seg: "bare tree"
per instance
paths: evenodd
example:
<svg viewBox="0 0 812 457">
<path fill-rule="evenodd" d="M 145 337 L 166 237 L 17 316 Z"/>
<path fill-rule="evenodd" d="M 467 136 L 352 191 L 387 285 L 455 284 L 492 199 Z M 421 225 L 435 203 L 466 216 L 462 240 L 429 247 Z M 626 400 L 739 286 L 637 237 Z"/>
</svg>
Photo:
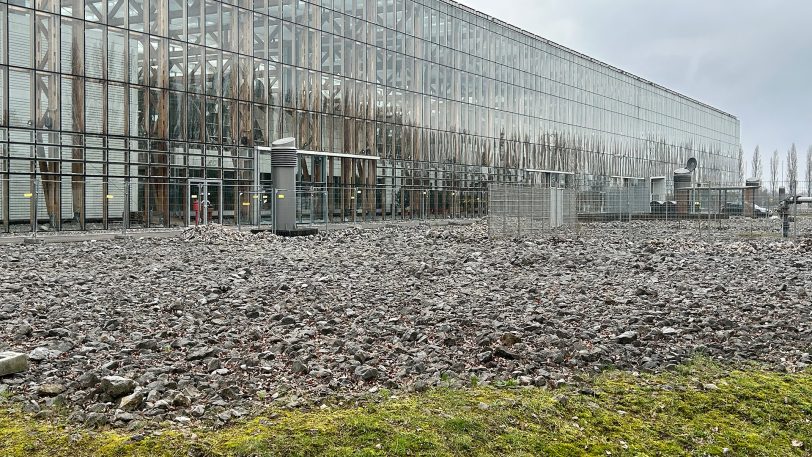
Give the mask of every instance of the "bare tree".
<svg viewBox="0 0 812 457">
<path fill-rule="evenodd" d="M 793 143 L 787 155 L 787 173 L 788 189 L 789 195 L 797 196 L 798 163 L 797 165 L 797 152 L 795 144 Z"/>
<path fill-rule="evenodd" d="M 812 145 L 807 149 L 806 160 L 806 170 L 805 174 L 806 178 L 807 194 L 808 196 L 812 196 Z"/>
<path fill-rule="evenodd" d="M 759 181 L 763 179 L 763 172 L 759 146 L 757 145 L 753 154 L 752 161 L 751 172 L 751 176 L 759 180 Z"/>
<path fill-rule="evenodd" d="M 773 153 L 770 163 L 770 177 L 771 191 L 774 195 L 778 192 L 776 187 L 778 176 L 780 164 L 780 159 L 779 154 L 777 149 Z"/>
</svg>

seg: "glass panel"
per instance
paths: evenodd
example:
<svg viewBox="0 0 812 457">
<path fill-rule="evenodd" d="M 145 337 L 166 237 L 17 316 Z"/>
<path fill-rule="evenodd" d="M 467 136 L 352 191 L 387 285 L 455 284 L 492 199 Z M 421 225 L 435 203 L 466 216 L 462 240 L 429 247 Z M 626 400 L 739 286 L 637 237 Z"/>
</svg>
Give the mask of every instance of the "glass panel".
<svg viewBox="0 0 812 457">
<path fill-rule="evenodd" d="M 131 87 L 128 105 L 129 109 L 129 120 L 130 124 L 129 131 L 129 135 L 134 136 L 146 137 L 146 104 L 147 102 L 146 89 L 141 87 Z"/>
<path fill-rule="evenodd" d="M 9 70 L 9 87 L 15 88 L 9 92 L 9 125 L 13 126 L 28 127 L 33 127 L 32 111 L 31 106 L 31 75 L 29 71 Z"/>
<path fill-rule="evenodd" d="M 172 91 L 169 95 L 169 119 L 170 127 L 169 135 L 170 139 L 184 139 L 185 137 L 184 132 L 186 124 L 185 119 L 185 114 L 184 110 L 185 106 L 185 94 Z"/>
<path fill-rule="evenodd" d="M 213 0 L 205 0 L 205 44 L 210 47 L 219 48 L 221 43 L 220 38 L 220 3 Z"/>
<path fill-rule="evenodd" d="M 234 22 L 235 18 L 234 7 L 225 3 L 221 4 L 222 48 L 224 51 L 237 51 L 236 28 Z"/>
<path fill-rule="evenodd" d="M 220 100 L 212 97 L 206 97 L 205 112 L 206 141 L 218 143 L 220 142 L 220 117 L 221 113 L 220 108 Z"/>
<path fill-rule="evenodd" d="M 236 98 L 236 85 L 237 81 L 236 68 L 236 55 L 228 52 L 223 52 L 222 65 L 222 91 L 221 93 L 223 97 Z"/>
<path fill-rule="evenodd" d="M 132 33 L 131 32 L 129 42 L 129 82 L 135 84 L 146 84 L 147 80 L 146 65 L 146 48 L 144 42 L 145 36 L 140 34 Z"/>
<path fill-rule="evenodd" d="M 108 24 L 112 26 L 125 27 L 127 19 L 127 0 L 107 0 L 107 6 L 108 10 L 107 15 Z"/>
<path fill-rule="evenodd" d="M 85 75 L 96 78 L 104 78 L 105 60 L 104 58 L 105 54 L 105 29 L 102 25 L 87 23 L 85 33 Z"/>
<path fill-rule="evenodd" d="M 99 22 L 103 23 L 106 18 L 106 0 L 85 0 L 85 20 L 88 21 Z"/>
<path fill-rule="evenodd" d="M 36 17 L 35 29 L 36 29 L 37 50 L 36 57 L 35 68 L 42 70 L 54 71 L 58 71 L 58 53 L 59 43 L 58 17 L 51 15 L 42 13 L 38 13 Z"/>
<path fill-rule="evenodd" d="M 185 88 L 186 75 L 185 54 L 184 50 L 185 44 L 177 42 L 171 41 L 169 43 L 169 85 L 170 89 L 179 90 L 184 90 Z"/>
<path fill-rule="evenodd" d="M 129 26 L 131 30 L 144 32 L 145 30 L 145 20 L 144 9 L 146 0 L 128 0 L 129 9 Z"/>
<path fill-rule="evenodd" d="M 189 141 L 202 141 L 201 129 L 203 113 L 202 108 L 201 96 L 192 94 L 189 94 L 187 108 L 187 133 Z"/>
<path fill-rule="evenodd" d="M 8 12 L 8 32 L 9 36 L 8 41 L 9 64 L 28 68 L 32 68 L 32 54 L 33 38 L 32 11 L 14 7 L 9 7 Z"/>
<path fill-rule="evenodd" d="M 268 39 L 268 18 L 262 14 L 254 13 L 253 16 L 253 57 L 258 58 L 266 58 L 267 51 L 269 46 Z"/>
<path fill-rule="evenodd" d="M 125 59 L 127 52 L 127 37 L 126 32 L 110 28 L 108 32 L 107 59 L 107 75 L 109 79 L 119 81 L 126 81 L 126 66 Z"/>
<path fill-rule="evenodd" d="M 187 8 L 187 32 L 188 42 L 198 44 L 202 42 L 201 38 L 202 34 L 203 23 L 201 13 L 202 4 L 201 0 L 189 0 Z"/>
<path fill-rule="evenodd" d="M 221 95 L 222 86 L 222 82 L 220 68 L 220 57 L 221 59 L 220 51 L 206 49 L 205 53 L 206 63 L 205 75 L 206 81 L 206 95 Z"/>
<path fill-rule="evenodd" d="M 59 107 L 60 101 L 58 97 L 59 91 L 58 77 L 53 74 L 45 74 L 39 73 L 36 78 L 37 89 L 35 93 L 37 110 L 36 117 L 36 127 L 41 129 L 58 130 L 60 117 L 59 112 Z"/>
<path fill-rule="evenodd" d="M 168 33 L 169 38 L 182 41 L 185 37 L 184 28 L 186 24 L 186 19 L 184 16 L 184 7 L 186 3 L 186 0 L 169 0 L 168 13 L 169 18 Z"/>
<path fill-rule="evenodd" d="M 163 36 L 167 35 L 168 28 L 167 7 L 167 0 L 148 0 L 149 10 L 149 15 L 148 19 L 149 23 L 149 29 L 152 34 Z"/>
<path fill-rule="evenodd" d="M 107 107 L 108 117 L 108 132 L 113 135 L 125 135 L 125 97 L 126 91 L 124 86 L 116 84 L 110 84 L 108 87 L 108 103 Z"/>
<path fill-rule="evenodd" d="M 105 98 L 103 84 L 99 82 L 91 80 L 86 80 L 85 85 L 86 96 L 85 107 L 86 130 L 91 133 L 103 133 L 104 118 L 103 114 Z"/>
<path fill-rule="evenodd" d="M 203 92 L 203 73 L 202 48 L 198 46 L 190 45 L 188 47 L 188 69 L 187 73 L 188 89 L 190 92 L 201 93 Z"/>
<path fill-rule="evenodd" d="M 292 64 L 295 62 L 294 57 L 294 48 L 293 44 L 294 36 L 294 27 L 292 23 L 284 22 L 282 28 L 282 62 L 288 64 Z"/>
<path fill-rule="evenodd" d="M 281 61 L 281 52 L 282 30 L 281 21 L 274 18 L 269 18 L 268 37 L 268 59 L 274 62 L 278 62 Z"/>
</svg>

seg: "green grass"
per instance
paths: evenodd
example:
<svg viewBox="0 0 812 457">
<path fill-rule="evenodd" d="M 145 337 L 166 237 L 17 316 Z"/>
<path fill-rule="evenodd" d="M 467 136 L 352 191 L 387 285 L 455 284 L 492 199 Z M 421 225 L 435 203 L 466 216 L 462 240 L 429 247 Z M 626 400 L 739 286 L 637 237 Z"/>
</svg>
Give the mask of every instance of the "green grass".
<svg viewBox="0 0 812 457">
<path fill-rule="evenodd" d="M 0 409 L 0 456 L 238 456 L 377 455 L 484 456 L 676 455 L 797 456 L 809 455 L 812 448 L 812 371 L 794 374 L 768 372 L 756 367 L 734 371 L 700 360 L 666 374 L 637 376 L 617 371 L 604 373 L 590 382 L 596 395 L 581 395 L 574 389 L 550 390 L 534 388 L 500 387 L 442 388 L 415 395 L 385 395 L 358 406 L 302 411 L 272 410 L 263 416 L 220 430 L 168 430 L 134 442 L 124 430 L 97 431 L 78 429 L 58 419 L 35 419 L 12 408 Z M 717 389 L 702 387 L 712 383 Z"/>
</svg>

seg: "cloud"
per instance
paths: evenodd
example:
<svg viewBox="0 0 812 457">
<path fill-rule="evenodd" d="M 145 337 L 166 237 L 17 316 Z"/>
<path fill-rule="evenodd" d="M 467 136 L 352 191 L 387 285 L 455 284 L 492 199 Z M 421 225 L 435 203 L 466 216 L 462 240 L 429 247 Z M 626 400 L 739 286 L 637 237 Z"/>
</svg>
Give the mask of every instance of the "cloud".
<svg viewBox="0 0 812 457">
<path fill-rule="evenodd" d="M 763 153 L 778 149 L 783 158 L 793 141 L 804 153 L 812 141 L 812 33 L 808 25 L 812 16 L 812 2 L 805 0 L 776 0 L 769 2 L 753 0 L 724 1 L 718 0 L 502 0 L 498 2 L 482 0 L 463 0 L 465 4 L 480 11 L 733 114 L 741 120 L 743 145 L 748 154 L 759 144 Z"/>
</svg>

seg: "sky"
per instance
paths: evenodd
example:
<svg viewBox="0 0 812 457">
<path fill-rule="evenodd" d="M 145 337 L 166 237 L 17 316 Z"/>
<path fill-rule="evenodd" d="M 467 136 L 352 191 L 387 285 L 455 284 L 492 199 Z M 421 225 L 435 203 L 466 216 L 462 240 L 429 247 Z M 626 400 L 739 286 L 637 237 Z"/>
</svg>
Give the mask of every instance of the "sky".
<svg viewBox="0 0 812 457">
<path fill-rule="evenodd" d="M 746 174 L 751 175 L 751 155 L 757 144 L 760 148 L 764 180 L 769 173 L 769 158 L 775 149 L 779 151 L 784 171 L 787 152 L 794 141 L 798 150 L 799 180 L 804 178 L 807 149 L 812 145 L 812 0 L 459 0 L 465 5 L 619 68 L 735 115 L 741 122 L 741 139 L 748 165 Z"/>
</svg>

